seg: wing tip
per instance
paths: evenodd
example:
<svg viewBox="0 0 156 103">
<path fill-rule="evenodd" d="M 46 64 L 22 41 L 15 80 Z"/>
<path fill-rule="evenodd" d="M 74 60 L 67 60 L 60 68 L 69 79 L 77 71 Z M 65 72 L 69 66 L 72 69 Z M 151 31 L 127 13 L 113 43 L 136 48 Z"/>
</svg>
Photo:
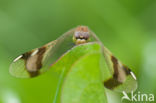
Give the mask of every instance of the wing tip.
<svg viewBox="0 0 156 103">
<path fill-rule="evenodd" d="M 20 66 L 16 68 L 15 67 L 16 62 L 12 62 L 10 65 L 9 70 L 9 74 L 14 77 L 19 78 L 30 78 L 30 77 L 27 72 L 23 69 L 21 72 L 20 74 L 18 70 L 20 70 L 18 68 L 22 65 L 18 65 Z"/>
</svg>

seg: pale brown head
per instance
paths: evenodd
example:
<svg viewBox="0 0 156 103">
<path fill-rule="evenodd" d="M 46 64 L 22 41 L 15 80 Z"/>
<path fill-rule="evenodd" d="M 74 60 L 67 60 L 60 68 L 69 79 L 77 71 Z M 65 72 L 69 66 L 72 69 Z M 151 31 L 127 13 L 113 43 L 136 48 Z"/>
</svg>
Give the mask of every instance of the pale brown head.
<svg viewBox="0 0 156 103">
<path fill-rule="evenodd" d="M 86 43 L 89 41 L 90 37 L 90 36 L 89 32 L 88 27 L 84 26 L 78 26 L 75 31 L 75 32 L 73 36 L 73 41 L 77 44 L 75 45 Z"/>
</svg>

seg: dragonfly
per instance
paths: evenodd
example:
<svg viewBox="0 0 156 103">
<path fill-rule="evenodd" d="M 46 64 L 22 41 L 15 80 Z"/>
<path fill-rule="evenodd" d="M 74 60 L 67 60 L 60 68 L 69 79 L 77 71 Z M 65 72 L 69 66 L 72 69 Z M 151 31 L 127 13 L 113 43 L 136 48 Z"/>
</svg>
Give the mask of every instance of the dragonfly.
<svg viewBox="0 0 156 103">
<path fill-rule="evenodd" d="M 88 43 L 94 42 L 98 43 L 101 47 L 102 52 L 106 63 L 108 68 L 108 70 L 111 76 L 103 81 L 102 81 L 105 87 L 111 90 L 120 91 L 125 91 L 129 92 L 131 91 L 135 91 L 137 87 L 137 80 L 135 74 L 125 65 L 121 63 L 121 61 L 116 58 L 103 44 L 100 40 L 95 34 L 95 33 L 90 30 L 87 26 L 76 26 L 78 27 L 72 29 L 65 33 L 57 39 L 53 41 L 52 41 L 45 45 L 41 47 L 34 49 L 23 54 L 14 59 L 10 66 L 10 68 L 9 70 L 12 75 L 19 78 L 32 78 L 37 76 L 40 75 L 48 70 L 61 56 L 74 47 Z"/>
</svg>

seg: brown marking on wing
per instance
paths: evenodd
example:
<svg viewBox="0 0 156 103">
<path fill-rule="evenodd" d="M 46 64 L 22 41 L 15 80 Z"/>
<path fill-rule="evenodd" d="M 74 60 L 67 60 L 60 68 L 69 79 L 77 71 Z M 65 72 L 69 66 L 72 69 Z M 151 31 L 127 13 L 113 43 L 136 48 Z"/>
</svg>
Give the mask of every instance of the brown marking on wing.
<svg viewBox="0 0 156 103">
<path fill-rule="evenodd" d="M 36 63 L 37 67 L 37 71 L 38 70 L 42 67 L 42 59 L 44 54 L 46 50 L 46 47 L 41 47 L 43 48 L 39 48 L 39 50 L 37 54 L 38 56 Z"/>
<path fill-rule="evenodd" d="M 33 65 L 36 65 L 35 68 L 36 66 L 35 71 L 28 71 L 31 77 L 34 77 L 40 74 L 39 70 L 41 69 L 42 65 L 42 59 L 44 54 L 46 50 L 46 49 L 45 45 L 44 47 L 42 47 L 38 49 L 38 53 L 36 55 L 37 57 L 35 62 L 37 63 Z"/>
<path fill-rule="evenodd" d="M 21 58 L 25 60 L 25 61 L 31 56 L 32 52 L 32 51 L 28 52 L 27 52 L 21 55 L 23 56 Z"/>
<path fill-rule="evenodd" d="M 31 72 L 28 71 L 28 72 L 30 76 L 30 77 L 34 77 L 40 74 L 39 71 Z"/>
<path fill-rule="evenodd" d="M 122 84 L 122 83 L 113 78 L 110 79 L 104 82 L 104 86 L 109 89 L 113 89 L 118 86 Z"/>
<path fill-rule="evenodd" d="M 118 60 L 113 56 L 111 56 L 111 59 L 113 63 L 113 66 L 114 72 L 113 76 L 117 81 L 119 73 L 118 68 Z"/>
<path fill-rule="evenodd" d="M 126 66 L 124 64 L 123 67 L 122 67 L 126 75 L 130 75 L 131 70 Z"/>
<path fill-rule="evenodd" d="M 44 47 L 39 48 L 37 54 L 36 54 L 32 56 L 31 57 L 32 54 L 35 50 L 28 52 L 22 55 L 22 58 L 25 62 L 27 72 L 29 73 L 31 77 L 33 77 L 39 75 L 39 70 L 41 69 L 42 65 L 42 59 L 44 54 L 46 50 L 46 46 L 42 46 Z"/>
</svg>

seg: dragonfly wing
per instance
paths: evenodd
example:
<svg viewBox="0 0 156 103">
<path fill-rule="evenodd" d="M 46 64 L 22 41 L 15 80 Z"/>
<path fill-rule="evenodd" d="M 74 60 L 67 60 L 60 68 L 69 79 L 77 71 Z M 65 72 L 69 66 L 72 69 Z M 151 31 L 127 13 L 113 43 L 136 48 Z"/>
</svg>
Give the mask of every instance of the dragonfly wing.
<svg viewBox="0 0 156 103">
<path fill-rule="evenodd" d="M 37 48 L 31 51 L 25 53 L 21 55 L 14 60 L 10 66 L 10 73 L 14 76 L 21 78 L 28 78 L 37 76 L 48 70 L 52 65 L 53 64 L 66 52 L 75 46 L 77 46 L 76 45 L 73 40 L 73 36 L 75 32 L 76 28 L 74 28 L 64 34 L 56 40 L 49 43 L 39 48 Z M 90 41 L 95 41 L 95 40 L 92 36 Z"/>
<path fill-rule="evenodd" d="M 47 44 L 42 47 L 34 49 L 19 56 L 11 63 L 10 68 L 9 70 L 12 75 L 16 77 L 25 78 L 33 77 L 39 75 L 39 74 L 43 72 L 41 72 L 43 68 L 42 67 L 44 66 L 43 61 L 44 63 L 44 58 L 47 58 L 47 55 L 52 48 L 53 48 L 56 43 L 56 39 L 55 41 L 53 41 Z"/>
<path fill-rule="evenodd" d="M 49 69 L 51 65 L 52 64 L 62 55 L 67 51 L 72 48 L 72 47 L 76 45 L 73 42 L 72 37 L 75 29 L 72 29 L 64 34 L 56 40 L 53 41 L 39 48 L 34 49 L 21 55 L 18 57 L 11 63 L 10 68 L 9 70 L 12 75 L 16 77 L 23 78 L 29 78 L 37 76 L 41 74 Z"/>
<path fill-rule="evenodd" d="M 102 49 L 103 53 L 106 63 L 108 69 L 109 69 L 107 73 L 110 73 L 108 74 L 109 76 L 104 79 L 104 86 L 109 89 L 116 91 L 123 92 L 121 91 L 130 92 L 136 90 L 137 86 L 137 82 L 135 74 L 126 66 L 123 64 L 114 56 L 113 55 L 102 43 L 98 37 L 91 31 L 90 32 L 90 33 L 95 40 L 101 44 Z M 105 76 L 106 71 L 102 71 L 105 73 L 103 73 Z"/>
<path fill-rule="evenodd" d="M 111 77 L 110 77 L 105 80 L 104 79 L 104 84 L 106 88 L 117 91 L 121 91 L 122 93 L 122 91 L 129 92 L 136 90 L 137 86 L 137 82 L 136 77 L 134 74 L 128 67 L 121 63 L 121 61 L 120 61 L 114 56 L 113 55 L 108 49 L 103 46 L 103 52 L 107 66 L 108 67 L 110 71 Z"/>
</svg>

